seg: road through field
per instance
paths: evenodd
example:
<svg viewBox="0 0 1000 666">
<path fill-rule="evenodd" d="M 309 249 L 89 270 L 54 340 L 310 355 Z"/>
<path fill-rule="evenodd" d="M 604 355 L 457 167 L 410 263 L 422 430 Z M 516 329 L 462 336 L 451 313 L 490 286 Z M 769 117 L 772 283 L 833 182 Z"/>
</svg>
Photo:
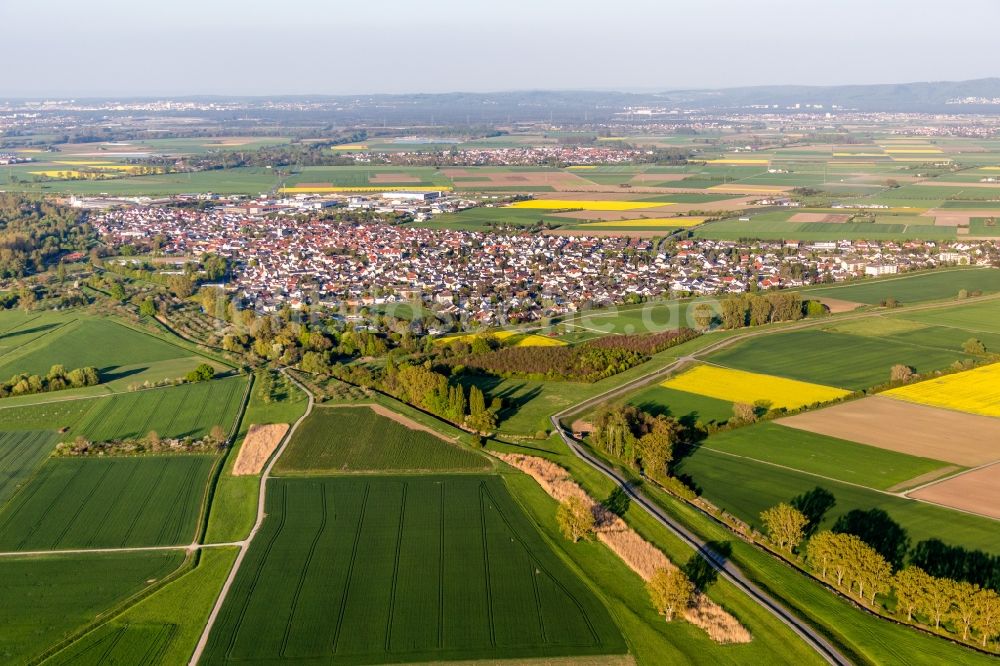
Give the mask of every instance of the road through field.
<svg viewBox="0 0 1000 666">
<path fill-rule="evenodd" d="M 311 414 L 314 406 L 314 398 L 311 392 L 288 372 L 286 367 L 280 371 L 301 390 L 308 396 L 308 403 L 305 411 L 286 433 L 280 445 L 261 474 L 258 497 L 257 518 L 247 538 L 232 545 L 238 545 L 240 549 L 236 559 L 211 612 L 189 663 L 192 666 L 198 663 L 207 644 L 211 631 L 253 539 L 260 529 L 264 521 L 265 515 L 266 487 L 272 469 L 302 422 Z"/>
<path fill-rule="evenodd" d="M 581 446 L 579 441 L 572 437 L 561 424 L 562 420 L 611 399 L 651 383 L 696 361 L 702 356 L 753 337 L 820 325 L 830 320 L 821 319 L 796 324 L 743 333 L 722 339 L 655 371 L 568 408 L 550 417 L 552 425 L 572 452 L 586 463 L 612 480 L 635 502 L 654 518 L 701 555 L 713 569 L 784 623 L 830 664 L 845 666 L 852 663 L 819 633 L 749 580 L 737 566 L 711 549 L 707 543 L 670 516 L 614 470 L 612 466 L 599 459 Z M 956 305 L 950 302 L 907 307 L 905 311 L 933 309 Z M 866 318 L 879 315 L 875 312 L 837 317 L 837 321 Z M 999 296 L 993 295 L 976 300 L 993 300 Z"/>
</svg>

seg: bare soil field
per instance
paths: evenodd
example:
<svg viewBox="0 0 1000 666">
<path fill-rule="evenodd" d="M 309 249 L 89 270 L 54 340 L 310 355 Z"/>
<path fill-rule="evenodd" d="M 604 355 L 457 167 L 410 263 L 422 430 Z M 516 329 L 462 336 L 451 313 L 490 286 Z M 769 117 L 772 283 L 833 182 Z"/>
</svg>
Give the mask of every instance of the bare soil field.
<svg viewBox="0 0 1000 666">
<path fill-rule="evenodd" d="M 926 487 L 909 494 L 911 497 L 986 516 L 1000 520 L 1000 464 L 995 464 L 988 467 L 977 469 Z"/>
<path fill-rule="evenodd" d="M 651 173 L 640 173 L 632 177 L 631 181 L 632 183 L 661 182 L 668 182 L 681 181 L 690 176 L 692 174 L 682 173 L 673 174 Z"/>
<path fill-rule="evenodd" d="M 249 428 L 232 469 L 232 475 L 237 476 L 259 474 L 289 428 L 288 424 L 280 423 L 266 425 L 252 424 Z"/>
<path fill-rule="evenodd" d="M 778 420 L 782 425 L 907 454 L 939 460 L 963 466 L 978 466 L 1000 459 L 1000 419 L 958 412 L 915 404 L 880 396 L 873 396 Z"/>
<path fill-rule="evenodd" d="M 421 179 L 410 174 L 400 173 L 377 172 L 369 175 L 369 182 L 373 184 L 392 184 L 396 183 L 407 184 L 413 184 L 422 183 Z"/>
<path fill-rule="evenodd" d="M 796 213 L 789 218 L 789 222 L 798 223 L 847 223 L 853 216 L 846 214 L 804 213 Z"/>
<path fill-rule="evenodd" d="M 969 224 L 970 220 L 969 216 L 948 214 L 935 215 L 935 226 L 944 227 L 953 227 L 966 226 Z"/>
<path fill-rule="evenodd" d="M 848 300 L 826 297 L 821 297 L 813 300 L 818 300 L 829 309 L 830 313 L 834 314 L 853 311 L 865 305 L 864 303 L 854 302 Z"/>
<path fill-rule="evenodd" d="M 466 178 L 475 177 L 479 179 L 457 181 L 456 186 L 467 189 L 481 187 L 495 188 L 502 187 L 510 187 L 515 190 L 519 187 L 544 186 L 552 187 L 555 191 L 601 192 L 612 188 L 610 186 L 598 184 L 580 177 L 572 173 L 550 171 L 526 172 L 472 173 L 463 169 L 444 169 L 444 174 L 452 178 Z"/>
</svg>

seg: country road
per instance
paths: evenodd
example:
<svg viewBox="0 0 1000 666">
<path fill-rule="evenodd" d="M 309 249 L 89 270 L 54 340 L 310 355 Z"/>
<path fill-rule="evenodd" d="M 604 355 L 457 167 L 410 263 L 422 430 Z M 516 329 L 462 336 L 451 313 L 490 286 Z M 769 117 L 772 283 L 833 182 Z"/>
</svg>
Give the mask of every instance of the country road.
<svg viewBox="0 0 1000 666">
<path fill-rule="evenodd" d="M 272 469 L 283 452 L 299 426 L 312 412 L 314 405 L 314 398 L 312 393 L 288 372 L 286 367 L 280 371 L 307 395 L 308 401 L 306 410 L 287 432 L 281 444 L 275 452 L 261 474 L 258 496 L 257 518 L 247 538 L 236 544 L 241 548 L 211 612 L 189 663 L 192 666 L 198 663 L 207 644 L 212 629 L 252 542 L 261 527 L 266 516 L 265 509 L 267 483 Z"/>
<path fill-rule="evenodd" d="M 750 338 L 820 325 L 829 320 L 817 320 L 762 330 L 752 330 L 716 341 L 691 354 L 680 357 L 668 365 L 569 407 L 550 417 L 551 424 L 572 452 L 583 461 L 612 480 L 639 506 L 702 556 L 708 564 L 727 580 L 784 623 L 830 664 L 847 665 L 852 663 L 820 634 L 748 579 L 736 565 L 710 548 L 707 543 L 665 512 L 614 470 L 612 466 L 599 459 L 581 446 L 563 427 L 562 420 L 608 400 L 632 391 L 680 369 L 702 356 L 722 348 Z M 904 313 L 953 306 L 953 302 L 906 307 Z M 877 311 L 837 317 L 834 322 L 880 316 L 883 312 Z M 993 295 L 970 300 L 993 300 L 999 296 Z"/>
</svg>

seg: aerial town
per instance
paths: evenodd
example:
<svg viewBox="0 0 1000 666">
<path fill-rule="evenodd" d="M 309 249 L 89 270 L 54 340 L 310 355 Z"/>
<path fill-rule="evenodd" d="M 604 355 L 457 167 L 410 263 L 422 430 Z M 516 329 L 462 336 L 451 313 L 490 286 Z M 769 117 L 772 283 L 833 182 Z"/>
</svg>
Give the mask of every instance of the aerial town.
<svg viewBox="0 0 1000 666">
<path fill-rule="evenodd" d="M 296 201 L 224 204 L 208 212 L 149 206 L 129 206 L 103 211 L 90 219 L 110 247 L 137 246 L 145 249 L 153 239 L 157 253 L 181 266 L 189 258 L 212 252 L 230 259 L 236 267 L 227 288 L 252 307 L 263 312 L 309 305 L 333 309 L 418 301 L 440 313 L 477 326 L 530 322 L 584 308 L 665 297 L 715 295 L 800 286 L 868 276 L 880 276 L 945 265 L 988 265 L 997 257 L 998 245 L 992 241 L 761 241 L 749 242 L 688 239 L 654 244 L 649 239 L 517 233 L 501 234 L 399 225 L 346 222 L 310 216 Z M 249 211 L 293 210 L 298 216 L 252 215 Z M 347 205 L 362 206 L 363 197 L 351 197 Z"/>
</svg>

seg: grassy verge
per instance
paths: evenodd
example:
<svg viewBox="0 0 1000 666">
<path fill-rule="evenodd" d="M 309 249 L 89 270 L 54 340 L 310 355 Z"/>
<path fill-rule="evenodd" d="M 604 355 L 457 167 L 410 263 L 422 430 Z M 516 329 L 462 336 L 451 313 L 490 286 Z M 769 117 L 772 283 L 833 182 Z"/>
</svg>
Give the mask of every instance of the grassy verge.
<svg viewBox="0 0 1000 666">
<path fill-rule="evenodd" d="M 765 663 L 769 662 L 813 664 L 822 662 L 810 648 L 775 618 L 725 581 L 716 581 L 706 585 L 706 593 L 742 622 L 756 638 L 750 644 L 722 646 L 713 642 L 699 629 L 682 621 L 667 625 L 653 610 L 641 579 L 602 544 L 595 542 L 568 543 L 562 536 L 555 521 L 556 503 L 529 477 L 518 473 L 506 476 L 508 484 L 528 513 L 547 535 L 554 548 L 570 560 L 594 586 L 614 615 L 639 663 Z M 576 458 L 554 439 L 522 446 L 491 442 L 490 449 L 544 457 L 570 469 L 577 481 L 591 496 L 607 502 L 615 489 L 614 483 Z M 625 520 L 646 539 L 655 544 L 675 563 L 683 567 L 693 555 L 693 551 L 637 506 L 624 509 Z"/>
<path fill-rule="evenodd" d="M 112 651 L 103 653 L 103 658 L 124 659 L 148 655 L 155 658 L 155 663 L 172 664 L 186 663 L 193 651 L 212 607 L 237 554 L 236 547 L 202 550 L 197 565 L 180 577 L 141 601 L 110 621 L 98 627 L 55 655 L 47 662 L 52 664 L 77 663 L 94 658 L 106 649 Z M 154 649 L 156 653 L 152 656 L 149 651 Z"/>
<path fill-rule="evenodd" d="M 233 476 L 232 469 L 247 431 L 251 424 L 286 423 L 292 424 L 304 413 L 308 403 L 306 395 L 291 382 L 281 380 L 282 375 L 276 375 L 274 396 L 270 402 L 265 401 L 257 386 L 252 389 L 248 405 L 242 417 L 236 438 L 237 443 L 230 449 L 214 490 L 208 520 L 205 543 L 216 543 L 239 541 L 247 536 L 255 521 L 260 475 Z"/>
<path fill-rule="evenodd" d="M 954 643 L 931 636 L 916 629 L 882 619 L 862 609 L 791 566 L 736 537 L 728 530 L 695 508 L 647 484 L 643 489 L 647 496 L 680 522 L 704 539 L 713 543 L 717 550 L 728 551 L 730 559 L 739 566 L 748 577 L 823 634 L 853 661 L 868 664 L 902 663 L 911 664 L 980 664 L 995 663 L 995 659 Z M 582 462 L 578 461 L 569 469 L 579 478 L 600 473 L 588 468 L 581 472 Z M 628 478 L 635 475 L 619 467 L 620 472 Z"/>
</svg>

